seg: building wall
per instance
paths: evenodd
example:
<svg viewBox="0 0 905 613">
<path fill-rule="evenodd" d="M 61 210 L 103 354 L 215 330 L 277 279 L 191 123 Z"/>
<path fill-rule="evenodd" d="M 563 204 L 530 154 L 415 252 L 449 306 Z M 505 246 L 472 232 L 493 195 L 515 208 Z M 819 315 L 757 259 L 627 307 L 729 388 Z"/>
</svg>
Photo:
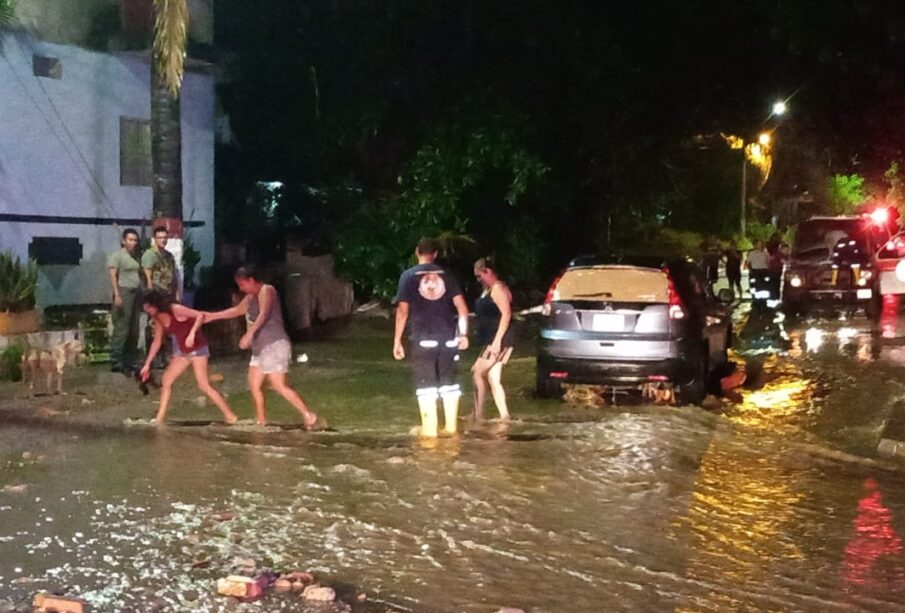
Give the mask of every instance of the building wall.
<svg viewBox="0 0 905 613">
<path fill-rule="evenodd" d="M 23 34 L 0 34 L 0 175 L 0 248 L 26 258 L 33 237 L 78 237 L 84 251 L 79 266 L 53 265 L 39 268 L 38 306 L 109 302 L 110 290 L 105 267 L 106 255 L 118 247 L 121 229 L 151 216 L 152 188 L 120 185 L 120 117 L 150 119 L 149 64 L 141 54 L 99 54 L 75 47 L 38 42 Z M 214 138 L 214 84 L 211 76 L 197 72 L 187 72 L 182 97 L 184 218 L 199 226 L 189 230 L 202 256 L 202 265 L 209 265 L 213 260 Z M 61 80 L 33 76 L 32 54 L 58 58 L 62 64 Z"/>
<path fill-rule="evenodd" d="M 15 16 L 17 24 L 26 31 L 44 41 L 85 46 L 92 40 L 95 44 L 101 39 L 108 38 L 114 46 L 121 43 L 113 42 L 124 28 L 132 32 L 148 33 L 152 25 L 153 0 L 24 0 L 16 3 Z M 188 0 L 190 18 L 189 25 L 189 36 L 195 42 L 213 44 L 214 24 L 213 0 Z M 135 23 L 136 19 L 146 23 Z"/>
</svg>

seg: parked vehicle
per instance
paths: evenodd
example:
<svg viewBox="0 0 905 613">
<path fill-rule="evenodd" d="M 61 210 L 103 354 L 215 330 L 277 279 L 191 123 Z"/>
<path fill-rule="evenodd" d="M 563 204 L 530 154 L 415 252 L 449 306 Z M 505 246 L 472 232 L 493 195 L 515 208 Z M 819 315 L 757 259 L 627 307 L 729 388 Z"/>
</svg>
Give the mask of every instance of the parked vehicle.
<svg viewBox="0 0 905 613">
<path fill-rule="evenodd" d="M 900 233 L 892 237 L 881 246 L 877 254 L 878 287 L 881 296 L 905 294 L 905 233 Z"/>
<path fill-rule="evenodd" d="M 784 272 L 782 299 L 784 312 L 791 314 L 800 314 L 821 305 L 863 308 L 869 316 L 875 316 L 879 311 L 880 301 L 876 263 L 878 250 L 889 238 L 889 228 L 866 215 L 862 216 L 816 217 L 802 223 L 797 228 L 790 259 Z"/>
<path fill-rule="evenodd" d="M 550 288 L 543 308 L 544 320 L 541 330 L 537 362 L 537 392 L 544 397 L 561 396 L 563 383 L 595 384 L 624 388 L 640 388 L 653 384 L 676 389 L 678 402 L 700 403 L 706 395 L 706 386 L 712 369 L 725 361 L 731 341 L 731 321 L 725 304 L 731 301 L 731 292 L 724 290 L 722 304 L 715 299 L 699 267 L 692 262 L 680 259 L 669 260 L 648 258 L 602 260 L 585 258 L 574 260 Z"/>
</svg>

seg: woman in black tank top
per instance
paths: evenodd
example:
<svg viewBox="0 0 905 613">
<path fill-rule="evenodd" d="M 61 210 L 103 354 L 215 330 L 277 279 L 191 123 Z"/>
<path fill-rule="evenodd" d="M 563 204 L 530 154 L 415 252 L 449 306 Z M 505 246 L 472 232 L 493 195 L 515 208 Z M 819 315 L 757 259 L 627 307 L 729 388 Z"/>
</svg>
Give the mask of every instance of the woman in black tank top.
<svg viewBox="0 0 905 613">
<path fill-rule="evenodd" d="M 475 309 L 478 341 L 485 346 L 472 368 L 475 391 L 474 419 L 479 421 L 484 419 L 483 407 L 489 388 L 500 415 L 500 420 L 506 421 L 510 419 L 505 392 L 501 382 L 502 368 L 508 361 L 513 349 L 511 294 L 506 284 L 499 279 L 488 258 L 483 258 L 476 261 L 474 265 L 475 278 L 482 283 L 483 291 L 475 303 Z"/>
</svg>

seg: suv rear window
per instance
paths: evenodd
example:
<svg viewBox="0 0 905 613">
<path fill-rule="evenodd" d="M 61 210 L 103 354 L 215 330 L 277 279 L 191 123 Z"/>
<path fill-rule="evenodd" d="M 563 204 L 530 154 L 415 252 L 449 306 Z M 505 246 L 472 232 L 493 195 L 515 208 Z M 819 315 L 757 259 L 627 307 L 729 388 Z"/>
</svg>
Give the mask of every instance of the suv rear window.
<svg viewBox="0 0 905 613">
<path fill-rule="evenodd" d="M 608 266 L 604 267 L 583 268 L 568 270 L 560 280 L 556 287 L 553 298 L 557 301 L 604 301 L 646 303 L 668 303 L 668 281 L 665 273 L 661 270 L 624 266 Z"/>
<path fill-rule="evenodd" d="M 840 241 L 855 241 L 858 248 L 864 251 L 870 251 L 872 242 L 869 232 L 874 226 L 859 219 L 815 219 L 801 223 L 796 232 L 792 257 L 816 258 L 829 256 Z"/>
</svg>

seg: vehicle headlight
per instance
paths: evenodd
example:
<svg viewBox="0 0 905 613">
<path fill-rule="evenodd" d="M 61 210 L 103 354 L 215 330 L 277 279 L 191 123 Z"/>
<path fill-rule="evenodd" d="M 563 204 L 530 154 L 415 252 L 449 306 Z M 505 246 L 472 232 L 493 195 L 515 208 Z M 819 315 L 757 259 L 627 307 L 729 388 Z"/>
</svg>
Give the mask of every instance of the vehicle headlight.
<svg viewBox="0 0 905 613">
<path fill-rule="evenodd" d="M 803 282 L 799 275 L 795 274 L 790 277 L 789 282 L 790 286 L 796 288 L 801 287 Z"/>
</svg>

